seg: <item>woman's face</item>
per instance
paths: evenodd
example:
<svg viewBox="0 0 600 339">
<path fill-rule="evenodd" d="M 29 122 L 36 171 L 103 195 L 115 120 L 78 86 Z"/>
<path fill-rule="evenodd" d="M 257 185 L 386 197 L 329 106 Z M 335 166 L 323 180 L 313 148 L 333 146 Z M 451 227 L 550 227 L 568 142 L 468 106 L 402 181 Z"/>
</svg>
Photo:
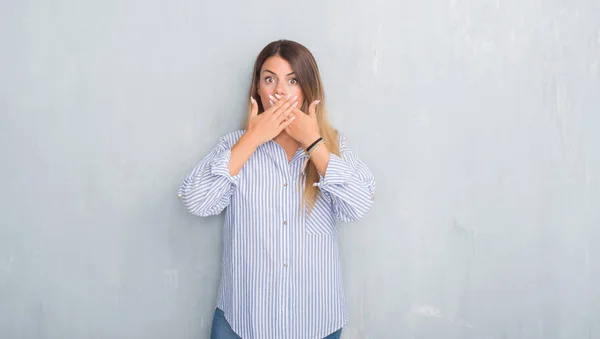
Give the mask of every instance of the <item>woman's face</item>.
<svg viewBox="0 0 600 339">
<path fill-rule="evenodd" d="M 296 75 L 288 62 L 280 56 L 272 56 L 265 61 L 262 66 L 259 75 L 260 76 L 257 88 L 262 105 L 266 111 L 271 105 L 269 95 L 277 95 L 285 97 L 286 95 L 297 96 L 298 107 L 301 107 L 304 100 L 304 96 L 300 85 L 297 80 Z"/>
</svg>

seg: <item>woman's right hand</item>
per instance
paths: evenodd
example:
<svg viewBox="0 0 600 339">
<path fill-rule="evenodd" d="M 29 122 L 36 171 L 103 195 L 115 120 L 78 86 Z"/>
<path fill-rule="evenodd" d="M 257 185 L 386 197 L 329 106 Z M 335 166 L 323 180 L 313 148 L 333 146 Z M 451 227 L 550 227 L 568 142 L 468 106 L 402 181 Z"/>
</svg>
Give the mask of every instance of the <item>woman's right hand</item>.
<svg viewBox="0 0 600 339">
<path fill-rule="evenodd" d="M 248 134 L 260 145 L 273 139 L 292 123 L 295 117 L 292 111 L 298 106 L 297 95 L 277 102 L 273 104 L 261 114 L 258 114 L 258 105 L 255 99 L 251 96 L 251 109 L 249 114 L 248 125 L 246 132 Z"/>
</svg>

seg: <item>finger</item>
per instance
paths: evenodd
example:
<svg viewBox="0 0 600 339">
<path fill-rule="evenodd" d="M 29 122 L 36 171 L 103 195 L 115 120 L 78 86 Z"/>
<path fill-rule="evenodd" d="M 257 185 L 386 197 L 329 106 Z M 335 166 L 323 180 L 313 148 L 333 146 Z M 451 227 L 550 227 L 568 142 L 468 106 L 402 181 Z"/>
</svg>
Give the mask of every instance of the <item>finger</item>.
<svg viewBox="0 0 600 339">
<path fill-rule="evenodd" d="M 286 119 L 292 114 L 293 114 L 294 109 L 297 107 L 298 103 L 299 102 L 296 102 L 290 106 L 277 117 L 278 122 L 280 122 Z"/>
<path fill-rule="evenodd" d="M 309 107 L 309 115 L 314 116 L 316 116 L 316 108 L 317 106 L 320 102 L 320 100 L 316 100 L 312 102 Z"/>
<path fill-rule="evenodd" d="M 306 115 L 306 113 L 305 113 L 299 109 L 297 108 L 296 107 L 293 111 L 294 114 L 302 114 Z"/>
<path fill-rule="evenodd" d="M 282 102 L 287 102 L 289 101 L 291 103 L 295 102 L 298 98 L 298 96 L 292 96 L 291 94 L 284 97 L 284 96 L 275 95 L 275 102 L 281 101 Z"/>
<path fill-rule="evenodd" d="M 292 118 L 293 117 L 295 118 L 296 117 L 293 113 L 291 114 L 290 114 L 285 118 L 281 121 L 280 120 L 279 124 L 286 122 Z"/>
<path fill-rule="evenodd" d="M 264 111 L 267 112 L 272 113 L 276 112 L 279 108 L 287 102 L 287 100 L 282 100 L 276 101 L 276 102 L 271 99 L 270 102 L 271 106 L 266 110 Z"/>
<path fill-rule="evenodd" d="M 275 94 L 274 95 L 277 100 L 284 100 L 290 97 L 293 94 L 288 94 L 287 96 L 283 95 Z"/>
<path fill-rule="evenodd" d="M 257 116 L 258 110 L 258 105 L 255 99 L 251 96 L 250 98 L 251 106 L 250 113 L 249 113 L 251 118 L 252 117 Z"/>
<path fill-rule="evenodd" d="M 274 105 L 275 103 L 279 102 L 282 97 L 275 95 L 276 96 L 270 95 L 269 94 L 269 99 L 270 105 Z"/>
<path fill-rule="evenodd" d="M 284 100 L 279 101 L 276 105 L 282 102 L 285 102 L 277 108 L 275 115 L 278 116 L 285 112 L 286 110 L 296 102 L 297 98 L 297 96 L 293 96 L 295 97 L 288 98 L 288 99 L 284 101 Z M 297 105 L 294 106 L 294 107 L 295 108 Z"/>
<path fill-rule="evenodd" d="M 295 116 L 292 116 L 287 120 L 283 122 L 279 125 L 278 132 L 280 132 L 286 128 L 290 125 L 292 124 L 295 119 Z"/>
</svg>

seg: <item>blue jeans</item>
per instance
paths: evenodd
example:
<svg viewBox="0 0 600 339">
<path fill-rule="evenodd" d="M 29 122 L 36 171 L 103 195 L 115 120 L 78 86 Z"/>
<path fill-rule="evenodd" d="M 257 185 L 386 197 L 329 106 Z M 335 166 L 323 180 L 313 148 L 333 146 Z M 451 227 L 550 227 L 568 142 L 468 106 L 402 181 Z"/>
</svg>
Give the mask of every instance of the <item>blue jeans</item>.
<svg viewBox="0 0 600 339">
<path fill-rule="evenodd" d="M 216 308 L 213 319 L 211 331 L 210 339 L 241 339 L 232 329 L 229 324 L 225 318 L 224 313 L 220 308 Z M 335 332 L 329 335 L 325 339 L 340 339 L 341 335 L 342 329 L 340 329 Z"/>
</svg>

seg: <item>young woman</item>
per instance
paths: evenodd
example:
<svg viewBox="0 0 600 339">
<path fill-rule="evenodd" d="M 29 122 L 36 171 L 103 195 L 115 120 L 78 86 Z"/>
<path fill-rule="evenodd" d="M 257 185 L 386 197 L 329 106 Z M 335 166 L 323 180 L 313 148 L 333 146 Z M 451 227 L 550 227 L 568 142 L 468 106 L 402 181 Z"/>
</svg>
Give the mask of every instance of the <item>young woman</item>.
<svg viewBox="0 0 600 339">
<path fill-rule="evenodd" d="M 211 333 L 213 339 L 250 338 L 304 339 L 309 338 L 339 338 L 347 317 L 338 249 L 336 222 L 353 222 L 364 216 L 374 201 L 375 181 L 369 170 L 348 147 L 345 138 L 330 126 L 325 108 L 324 91 L 316 61 L 308 49 L 297 42 L 282 40 L 269 43 L 257 57 L 252 77 L 247 128 L 223 136 L 212 150 L 190 173 L 179 190 L 179 195 L 190 212 L 199 216 L 217 215 L 225 209 L 221 279 Z"/>
</svg>

